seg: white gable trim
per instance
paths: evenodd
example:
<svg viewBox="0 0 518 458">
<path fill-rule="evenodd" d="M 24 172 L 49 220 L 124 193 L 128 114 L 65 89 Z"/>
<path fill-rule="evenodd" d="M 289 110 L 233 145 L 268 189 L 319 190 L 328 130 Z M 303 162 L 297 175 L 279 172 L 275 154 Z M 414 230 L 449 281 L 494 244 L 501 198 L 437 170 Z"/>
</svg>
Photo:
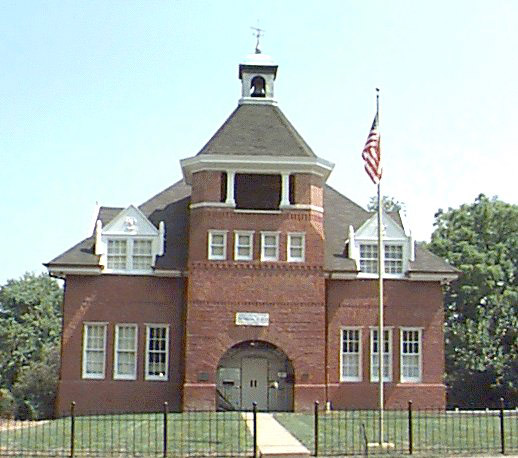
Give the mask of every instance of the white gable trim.
<svg viewBox="0 0 518 458">
<path fill-rule="evenodd" d="M 95 254 L 100 256 L 99 263 L 104 273 L 111 273 L 127 275 L 150 275 L 155 264 L 156 257 L 164 255 L 165 227 L 165 223 L 161 221 L 158 228 L 143 214 L 141 210 L 132 205 L 123 210 L 104 227 L 99 219 L 96 224 L 95 235 Z M 111 240 L 118 240 L 125 241 L 126 249 L 124 255 L 126 258 L 126 268 L 108 268 L 108 242 Z M 151 263 L 148 268 L 134 268 L 136 260 L 136 252 L 133 245 L 140 241 L 151 241 Z"/>
<path fill-rule="evenodd" d="M 400 226 L 384 209 L 382 214 L 383 232 L 383 243 L 384 247 L 392 245 L 400 245 L 402 248 L 402 272 L 397 274 L 384 273 L 384 277 L 388 279 L 403 279 L 407 278 L 406 273 L 409 267 L 409 262 L 414 260 L 415 256 L 413 239 L 408 231 Z M 355 260 L 358 271 L 358 278 L 377 278 L 377 273 L 368 273 L 360 271 L 360 246 L 367 244 L 372 245 L 378 243 L 378 222 L 377 215 L 375 212 L 371 217 L 366 220 L 355 232 L 351 225 L 349 228 L 348 239 L 349 246 L 348 251 L 349 258 Z"/>
<path fill-rule="evenodd" d="M 396 240 L 404 240 L 408 238 L 408 236 L 403 228 L 396 223 L 385 211 L 383 211 L 382 218 L 383 227 L 384 231 L 383 238 L 385 241 Z M 378 225 L 377 220 L 377 214 L 374 214 L 369 218 L 356 230 L 355 235 L 356 239 L 371 240 L 377 240 L 377 229 Z"/>
<path fill-rule="evenodd" d="M 155 236 L 159 234 L 159 231 L 142 212 L 141 210 L 132 205 L 123 210 L 103 228 L 103 235 L 124 235 Z"/>
</svg>

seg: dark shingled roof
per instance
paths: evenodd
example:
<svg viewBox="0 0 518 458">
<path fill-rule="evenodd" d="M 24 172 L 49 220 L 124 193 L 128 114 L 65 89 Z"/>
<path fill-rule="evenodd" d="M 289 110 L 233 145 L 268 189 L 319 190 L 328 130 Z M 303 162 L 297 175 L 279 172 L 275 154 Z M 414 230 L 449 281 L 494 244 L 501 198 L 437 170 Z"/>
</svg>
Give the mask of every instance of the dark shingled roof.
<svg viewBox="0 0 518 458">
<path fill-rule="evenodd" d="M 460 271 L 454 267 L 448 264 L 445 260 L 429 251 L 420 243 L 416 243 L 415 250 L 415 261 L 409 263 L 409 271 L 416 273 L 459 273 Z"/>
<path fill-rule="evenodd" d="M 189 232 L 189 210 L 191 191 L 191 187 L 181 180 L 145 202 L 139 208 L 157 228 L 161 220 L 165 222 L 166 235 L 164 255 L 157 258 L 155 267 L 158 269 L 175 270 L 183 270 L 187 268 L 187 263 Z"/>
<path fill-rule="evenodd" d="M 189 209 L 191 188 L 182 180 L 161 192 L 144 203 L 139 208 L 157 228 L 160 221 L 165 221 L 166 233 L 165 254 L 157 259 L 156 268 L 168 270 L 185 270 L 187 265 L 189 220 Z M 347 257 L 346 244 L 350 224 L 356 231 L 373 213 L 367 211 L 326 184 L 324 191 L 324 228 L 326 241 L 325 248 L 325 271 L 352 272 L 357 271 L 355 262 Z M 49 266 L 97 266 L 100 258 L 94 254 L 94 237 L 93 235 L 48 263 Z M 411 272 L 436 273 L 454 273 L 458 271 L 417 243 L 415 260 L 409 266 Z M 99 216 L 104 226 L 123 209 L 102 207 L 99 212 Z M 397 213 L 390 213 L 396 222 L 401 225 L 401 219 Z"/>
<path fill-rule="evenodd" d="M 212 154 L 225 155 L 260 156 L 317 157 L 311 149 L 278 107 L 274 105 L 243 104 L 238 106 L 221 127 L 201 150 L 197 155 L 208 155 Z"/>
<path fill-rule="evenodd" d="M 325 250 L 325 269 L 332 271 L 356 271 L 355 261 L 348 258 L 345 243 L 348 237 L 349 226 L 352 225 L 355 230 L 359 228 L 372 214 L 361 207 L 329 186 L 326 185 L 324 189 L 324 228 L 326 241 Z"/>
<path fill-rule="evenodd" d="M 188 216 L 191 188 L 182 181 L 179 181 L 142 204 L 139 208 L 157 228 L 161 220 L 165 222 L 166 230 L 165 255 L 157 258 L 156 267 L 160 269 L 166 269 L 181 270 L 185 269 L 187 264 Z M 47 266 L 61 266 L 65 267 L 82 266 L 88 267 L 99 266 L 99 256 L 94 254 L 95 233 L 90 236 L 48 263 Z M 105 226 L 124 209 L 123 208 L 101 207 L 97 217 Z"/>
<path fill-rule="evenodd" d="M 163 220 L 166 227 L 165 255 L 157 258 L 156 268 L 168 270 L 185 270 L 187 266 L 189 231 L 189 210 L 191 187 L 181 180 L 150 199 L 139 207 L 156 227 Z M 324 228 L 326 240 L 325 251 L 325 270 L 337 272 L 353 272 L 357 271 L 355 262 L 347 257 L 346 244 L 350 224 L 356 231 L 372 214 L 326 184 L 324 191 Z M 92 267 L 99 265 L 99 256 L 94 255 L 94 234 L 48 263 L 47 266 L 79 266 Z M 455 268 L 447 264 L 444 260 L 430 252 L 421 245 L 416 244 L 415 260 L 409 266 L 411 272 L 452 273 L 458 272 Z M 98 217 L 105 227 L 123 208 L 101 207 Z M 391 213 L 390 216 L 401 226 L 401 219 L 398 213 Z"/>
</svg>

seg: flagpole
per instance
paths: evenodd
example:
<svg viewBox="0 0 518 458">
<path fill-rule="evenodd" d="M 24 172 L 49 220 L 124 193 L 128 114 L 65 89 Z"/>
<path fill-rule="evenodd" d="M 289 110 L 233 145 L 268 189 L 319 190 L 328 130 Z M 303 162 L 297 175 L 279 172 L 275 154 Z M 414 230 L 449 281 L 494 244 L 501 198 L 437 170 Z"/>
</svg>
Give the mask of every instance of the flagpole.
<svg viewBox="0 0 518 458">
<path fill-rule="evenodd" d="M 381 447 L 383 443 L 384 415 L 384 382 L 383 384 L 384 362 L 383 354 L 384 346 L 384 330 L 383 283 L 384 261 L 383 231 L 382 218 L 382 207 L 381 180 L 379 180 L 377 186 L 377 201 L 378 241 L 378 340 L 377 338 L 378 352 L 379 406 L 379 444 Z M 376 114 L 378 122 L 378 133 L 379 131 L 379 89 L 377 88 L 376 102 L 377 110 Z"/>
</svg>

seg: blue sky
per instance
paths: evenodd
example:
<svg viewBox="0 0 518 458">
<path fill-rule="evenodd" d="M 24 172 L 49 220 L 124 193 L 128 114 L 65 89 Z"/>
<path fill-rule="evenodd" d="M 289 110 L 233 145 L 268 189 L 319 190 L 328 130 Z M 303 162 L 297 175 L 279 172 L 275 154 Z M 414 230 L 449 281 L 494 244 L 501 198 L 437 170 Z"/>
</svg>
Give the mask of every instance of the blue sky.
<svg viewBox="0 0 518 458">
<path fill-rule="evenodd" d="M 42 265 L 91 233 L 94 204 L 123 207 L 141 203 L 182 177 L 178 160 L 195 155 L 236 106 L 241 91 L 236 67 L 256 45 L 250 26 L 259 26 L 266 30 L 261 47 L 280 65 L 275 90 L 279 106 L 318 155 L 336 164 L 328 183 L 364 207 L 376 190 L 362 169 L 361 153 L 375 110 L 375 87 L 381 87 L 381 130 L 384 161 L 383 192 L 406 203 L 408 221 L 417 239 L 429 239 L 436 210 L 471 202 L 480 192 L 518 204 L 515 173 L 516 161 L 518 10 L 517 1 L 343 1 L 209 1 L 187 0 L 151 1 L 6 1 L 0 1 L 0 187 L 2 222 L 0 284 L 27 271 L 43 271 Z"/>
</svg>

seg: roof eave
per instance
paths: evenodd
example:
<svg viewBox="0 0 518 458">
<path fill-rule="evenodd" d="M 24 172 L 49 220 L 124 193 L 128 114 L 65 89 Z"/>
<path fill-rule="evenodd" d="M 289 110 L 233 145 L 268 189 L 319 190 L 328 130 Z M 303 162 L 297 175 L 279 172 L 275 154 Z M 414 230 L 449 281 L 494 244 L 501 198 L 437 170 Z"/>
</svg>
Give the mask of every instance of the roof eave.
<svg viewBox="0 0 518 458">
<path fill-rule="evenodd" d="M 192 174 L 201 171 L 221 171 L 228 170 L 240 173 L 263 173 L 276 174 L 284 172 L 295 173 L 308 173 L 317 175 L 321 177 L 326 181 L 334 167 L 333 163 L 317 157 L 313 158 L 309 157 L 273 156 L 249 156 L 218 154 L 213 154 L 209 155 L 199 155 L 181 160 L 180 162 L 184 179 L 187 184 L 192 184 Z"/>
</svg>

